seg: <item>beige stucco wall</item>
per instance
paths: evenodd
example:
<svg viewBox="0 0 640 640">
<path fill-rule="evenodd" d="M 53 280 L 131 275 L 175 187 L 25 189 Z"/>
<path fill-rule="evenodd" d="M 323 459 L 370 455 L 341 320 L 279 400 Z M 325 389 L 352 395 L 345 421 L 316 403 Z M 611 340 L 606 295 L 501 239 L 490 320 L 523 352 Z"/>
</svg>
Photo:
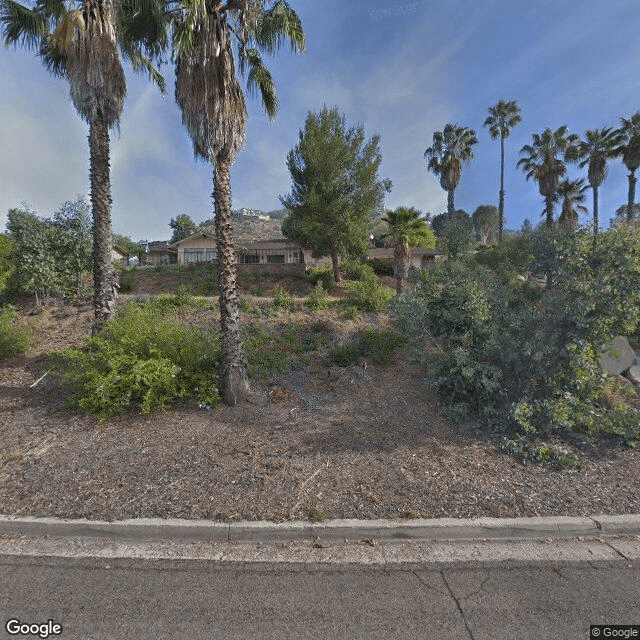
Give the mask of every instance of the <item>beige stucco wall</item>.
<svg viewBox="0 0 640 640">
<path fill-rule="evenodd" d="M 184 264 L 188 261 L 185 258 L 185 252 L 188 252 L 196 250 L 203 250 L 204 252 L 213 250 L 215 253 L 215 240 L 214 238 L 196 233 L 182 241 L 177 247 L 177 264 Z M 191 263 L 193 260 L 189 260 Z"/>
</svg>

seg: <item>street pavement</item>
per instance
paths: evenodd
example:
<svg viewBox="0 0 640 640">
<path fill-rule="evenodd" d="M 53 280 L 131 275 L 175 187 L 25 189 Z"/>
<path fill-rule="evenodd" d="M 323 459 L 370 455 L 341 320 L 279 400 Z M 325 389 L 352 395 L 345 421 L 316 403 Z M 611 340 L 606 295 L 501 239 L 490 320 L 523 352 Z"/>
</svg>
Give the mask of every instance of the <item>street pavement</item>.
<svg viewBox="0 0 640 640">
<path fill-rule="evenodd" d="M 280 527 L 278 541 L 273 531 L 262 530 L 262 540 L 228 541 L 175 536 L 150 539 L 133 535 L 61 533 L 51 526 L 35 535 L 17 532 L 0 534 L 0 606 L 3 637 L 44 637 L 10 635 L 4 626 L 11 618 L 23 624 L 61 624 L 62 634 L 47 637 L 70 639 L 269 639 L 302 638 L 325 639 L 420 638 L 431 639 L 590 639 L 590 624 L 640 625 L 640 534 L 630 522 L 610 521 L 608 530 L 601 525 L 595 535 L 561 535 L 577 525 L 569 522 L 550 528 L 549 521 L 532 520 L 527 527 L 505 521 L 486 538 L 442 528 L 440 538 L 407 540 L 403 531 L 371 538 L 371 525 L 354 526 L 346 540 L 331 534 L 312 537 L 301 535 L 289 540 Z M 532 535 L 538 525 L 547 534 Z M 611 533 L 617 528 L 625 528 L 627 533 Z M 522 535 L 505 535 L 516 528 Z"/>
</svg>

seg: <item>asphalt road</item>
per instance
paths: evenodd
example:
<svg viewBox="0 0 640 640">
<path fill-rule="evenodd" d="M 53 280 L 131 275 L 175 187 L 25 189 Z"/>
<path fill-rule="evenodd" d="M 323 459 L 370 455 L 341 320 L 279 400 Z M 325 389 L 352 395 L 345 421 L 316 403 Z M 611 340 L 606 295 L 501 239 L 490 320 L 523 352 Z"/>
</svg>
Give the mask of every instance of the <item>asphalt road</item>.
<svg viewBox="0 0 640 640">
<path fill-rule="evenodd" d="M 370 549 L 364 544 L 313 551 L 312 545 L 235 547 L 229 552 L 218 546 L 200 547 L 166 544 L 162 553 L 149 546 L 93 543 L 68 553 L 45 543 L 34 550 L 30 542 L 0 544 L 0 606 L 4 637 L 39 637 L 9 635 L 4 626 L 10 617 L 23 623 L 43 623 L 50 619 L 62 626 L 63 639 L 249 639 L 373 639 L 382 638 L 588 640 L 590 624 L 640 624 L 640 540 L 618 541 L 617 550 L 603 541 L 568 541 L 459 545 L 451 545 L 442 552 L 428 546 L 380 545 Z M 234 560 L 219 560 L 220 552 Z"/>
</svg>

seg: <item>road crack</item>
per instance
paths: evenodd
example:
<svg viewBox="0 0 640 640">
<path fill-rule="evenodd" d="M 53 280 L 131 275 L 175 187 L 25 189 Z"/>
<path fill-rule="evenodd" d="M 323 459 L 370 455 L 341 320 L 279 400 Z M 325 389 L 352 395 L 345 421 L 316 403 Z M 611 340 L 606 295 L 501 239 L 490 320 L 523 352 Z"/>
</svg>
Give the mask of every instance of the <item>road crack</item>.
<svg viewBox="0 0 640 640">
<path fill-rule="evenodd" d="M 465 616 L 458 599 L 454 594 L 444 574 L 443 569 L 440 574 L 449 592 L 449 594 L 455 602 L 470 639 L 471 640 L 475 640 L 475 639 L 467 623 Z"/>
</svg>

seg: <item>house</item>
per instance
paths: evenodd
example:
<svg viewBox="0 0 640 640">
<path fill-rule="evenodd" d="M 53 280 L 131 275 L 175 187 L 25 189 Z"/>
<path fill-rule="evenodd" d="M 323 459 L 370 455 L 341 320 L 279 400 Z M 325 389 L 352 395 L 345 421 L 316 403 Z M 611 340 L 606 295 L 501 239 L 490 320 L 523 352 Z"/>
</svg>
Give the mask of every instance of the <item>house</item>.
<svg viewBox="0 0 640 640">
<path fill-rule="evenodd" d="M 216 259 L 217 253 L 215 239 L 214 235 L 208 232 L 198 230 L 185 238 L 168 245 L 168 248 L 175 252 L 177 264 L 185 264 L 206 262 L 210 262 Z"/>
<path fill-rule="evenodd" d="M 175 264 L 177 261 L 177 251 L 169 247 L 169 242 L 165 241 L 153 241 L 148 243 L 147 248 L 147 263 L 154 265 L 167 264 Z"/>
<path fill-rule="evenodd" d="M 117 245 L 113 244 L 112 247 L 112 262 L 117 262 L 122 267 L 127 267 L 128 257 L 128 253 L 124 249 Z"/>
<path fill-rule="evenodd" d="M 440 251 L 433 249 L 421 247 L 410 247 L 411 254 L 410 263 L 410 267 L 421 269 L 435 266 L 436 260 L 441 260 L 443 256 Z M 389 258 L 393 260 L 394 254 L 394 248 L 371 248 L 367 259 L 382 258 Z"/>
<path fill-rule="evenodd" d="M 302 250 L 299 245 L 285 238 L 277 239 L 260 240 L 248 243 L 244 243 L 236 245 L 237 261 L 240 264 L 268 264 L 272 265 L 287 264 L 304 263 Z"/>
</svg>

